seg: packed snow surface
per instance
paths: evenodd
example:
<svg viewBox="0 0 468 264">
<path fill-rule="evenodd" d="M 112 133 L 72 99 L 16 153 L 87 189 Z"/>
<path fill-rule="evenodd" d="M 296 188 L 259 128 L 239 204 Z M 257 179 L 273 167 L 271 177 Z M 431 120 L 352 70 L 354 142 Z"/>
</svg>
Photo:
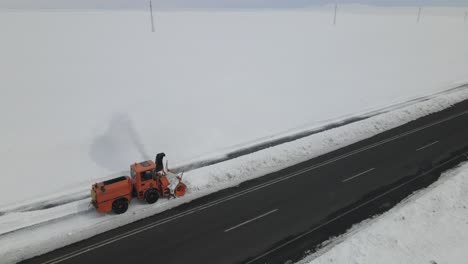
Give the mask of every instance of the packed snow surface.
<svg viewBox="0 0 468 264">
<path fill-rule="evenodd" d="M 333 8 L 293 10 L 218 11 L 155 11 L 156 32 L 151 33 L 148 11 L 0 11 L 0 70 L 1 74 L 0 119 L 2 126 L 0 141 L 0 164 L 3 170 L 0 188 L 0 209 L 47 196 L 80 191 L 99 179 L 121 174 L 132 162 L 153 158 L 154 154 L 164 151 L 174 166 L 214 153 L 293 129 L 308 127 L 354 113 L 361 113 L 443 89 L 467 80 L 468 58 L 467 24 L 463 20 L 464 11 L 456 9 L 425 9 L 420 22 L 416 22 L 417 8 L 356 8 L 340 7 L 336 25 L 333 25 Z"/>
<path fill-rule="evenodd" d="M 425 263 L 430 264 L 441 263 L 462 264 L 467 263 L 468 255 L 468 162 L 457 168 L 443 174 L 439 180 L 426 189 L 418 192 L 411 196 L 389 211 L 373 219 L 364 221 L 352 228 L 346 234 L 328 241 L 329 245 L 299 263 L 305 264 L 328 264 L 333 263 L 352 264 L 356 263 L 363 264 Z"/>
</svg>

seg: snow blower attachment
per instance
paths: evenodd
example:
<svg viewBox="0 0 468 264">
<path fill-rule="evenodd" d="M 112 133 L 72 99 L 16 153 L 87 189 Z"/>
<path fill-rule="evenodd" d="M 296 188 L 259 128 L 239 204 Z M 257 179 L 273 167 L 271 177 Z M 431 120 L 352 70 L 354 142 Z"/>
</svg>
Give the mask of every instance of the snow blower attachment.
<svg viewBox="0 0 468 264">
<path fill-rule="evenodd" d="M 117 214 L 121 214 L 127 211 L 128 205 L 133 198 L 140 200 L 144 200 L 150 204 L 155 203 L 160 197 L 167 198 L 173 198 L 182 196 L 185 194 L 187 187 L 182 181 L 183 173 L 179 175 L 173 173 L 166 167 L 167 171 L 165 171 L 163 163 L 164 153 L 160 153 L 156 155 L 155 162 L 150 160 L 132 164 L 130 167 L 130 176 L 123 176 L 102 182 L 93 185 L 91 191 L 92 205 L 101 213 L 106 213 L 112 211 Z"/>
</svg>

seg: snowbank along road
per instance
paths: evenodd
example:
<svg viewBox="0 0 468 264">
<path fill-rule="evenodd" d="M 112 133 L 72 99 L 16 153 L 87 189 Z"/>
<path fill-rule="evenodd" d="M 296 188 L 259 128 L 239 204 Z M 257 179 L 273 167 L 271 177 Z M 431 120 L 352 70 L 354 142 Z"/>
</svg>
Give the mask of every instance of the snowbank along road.
<svg viewBox="0 0 468 264">
<path fill-rule="evenodd" d="M 435 180 L 442 171 L 466 159 L 468 127 L 468 101 L 464 101 L 445 110 L 425 117 L 349 146 L 277 172 L 202 198 L 182 206 L 114 230 L 99 235 L 92 238 L 23 262 L 26 263 L 89 263 L 98 261 L 125 263 L 152 259 L 167 263 L 283 263 L 287 260 L 300 258 L 306 250 L 310 250 L 330 236 L 342 232 L 351 225 L 372 214 L 386 209 L 413 191 Z"/>
</svg>

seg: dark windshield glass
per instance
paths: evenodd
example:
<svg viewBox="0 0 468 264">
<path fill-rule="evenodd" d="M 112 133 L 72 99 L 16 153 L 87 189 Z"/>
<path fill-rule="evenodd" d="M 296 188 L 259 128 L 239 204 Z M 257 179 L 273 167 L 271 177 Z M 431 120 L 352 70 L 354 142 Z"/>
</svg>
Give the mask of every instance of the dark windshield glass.
<svg viewBox="0 0 468 264">
<path fill-rule="evenodd" d="M 141 180 L 144 181 L 152 179 L 152 170 L 148 170 L 148 171 L 141 172 Z"/>
</svg>

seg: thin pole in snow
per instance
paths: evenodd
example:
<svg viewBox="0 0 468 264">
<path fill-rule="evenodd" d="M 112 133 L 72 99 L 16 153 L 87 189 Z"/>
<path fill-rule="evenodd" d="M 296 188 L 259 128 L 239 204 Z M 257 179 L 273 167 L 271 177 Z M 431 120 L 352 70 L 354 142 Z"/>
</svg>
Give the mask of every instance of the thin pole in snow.
<svg viewBox="0 0 468 264">
<path fill-rule="evenodd" d="M 417 19 L 417 23 L 421 22 L 420 21 L 422 9 L 422 7 L 419 7 Z"/>
<path fill-rule="evenodd" d="M 154 21 L 153 15 L 152 0 L 150 0 L 149 3 L 150 12 L 151 22 L 151 26 L 152 32 L 155 32 Z"/>
<path fill-rule="evenodd" d="M 337 17 L 337 13 L 338 5 L 339 4 L 335 3 L 334 13 L 334 17 L 333 24 L 336 25 Z"/>
<path fill-rule="evenodd" d="M 466 23 L 468 19 L 468 11 L 465 11 L 464 22 Z"/>
</svg>

